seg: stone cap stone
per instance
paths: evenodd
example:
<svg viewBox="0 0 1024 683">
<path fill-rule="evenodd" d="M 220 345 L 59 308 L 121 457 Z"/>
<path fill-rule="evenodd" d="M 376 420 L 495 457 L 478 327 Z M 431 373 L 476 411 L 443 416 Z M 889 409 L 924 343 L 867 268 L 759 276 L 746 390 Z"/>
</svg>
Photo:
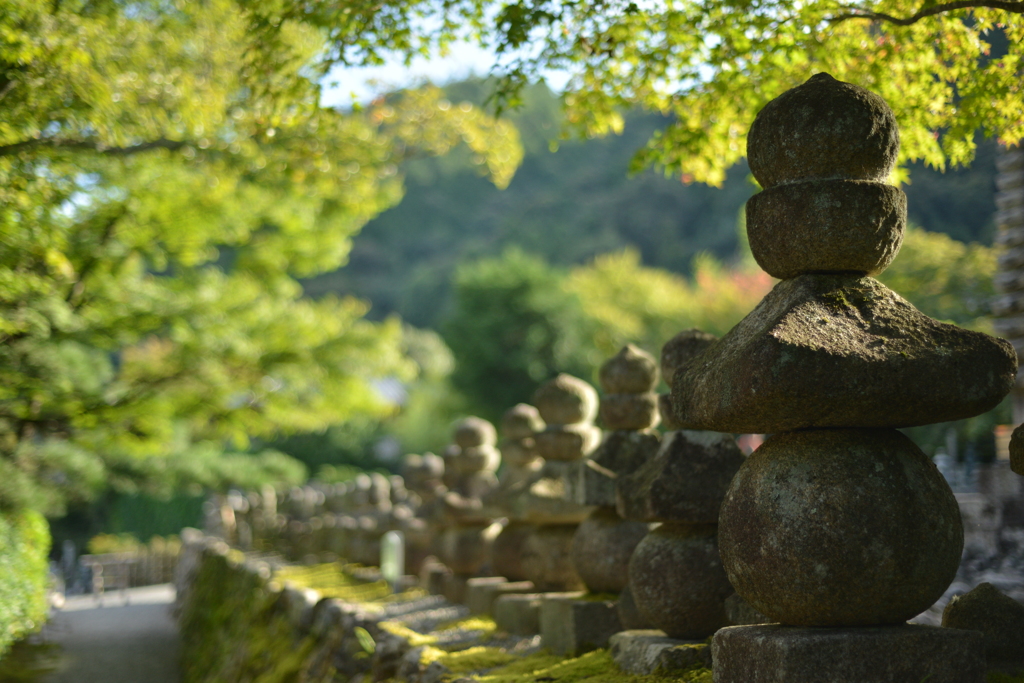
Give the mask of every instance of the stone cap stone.
<svg viewBox="0 0 1024 683">
<path fill-rule="evenodd" d="M 767 104 L 757 115 L 748 134 L 747 156 L 751 172 L 765 190 L 783 183 L 814 179 L 838 178 L 885 181 L 896 163 L 899 147 L 899 133 L 894 114 L 883 98 L 859 86 L 838 81 L 826 73 L 817 73 L 800 86 L 787 91 Z"/>
<path fill-rule="evenodd" d="M 485 445 L 494 446 L 497 441 L 496 431 L 493 425 L 488 421 L 478 417 L 470 416 L 456 423 L 454 431 L 454 441 L 461 448 L 467 448 Z"/>
<path fill-rule="evenodd" d="M 583 380 L 561 372 L 555 377 L 541 385 L 534 394 L 533 401 L 548 426 L 592 422 L 598 410 L 598 395 L 593 386 Z"/>
<path fill-rule="evenodd" d="M 599 382 L 604 392 L 611 394 L 639 394 L 652 391 L 657 383 L 658 379 L 658 367 L 652 355 L 632 344 L 627 344 L 614 356 L 602 365 L 599 372 Z"/>
</svg>

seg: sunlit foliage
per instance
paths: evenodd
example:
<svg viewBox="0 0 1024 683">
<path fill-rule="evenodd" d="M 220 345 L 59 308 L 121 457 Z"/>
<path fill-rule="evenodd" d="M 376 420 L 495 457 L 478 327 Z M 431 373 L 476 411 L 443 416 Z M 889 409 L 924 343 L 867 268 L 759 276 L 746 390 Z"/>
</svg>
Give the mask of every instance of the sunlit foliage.
<svg viewBox="0 0 1024 683">
<path fill-rule="evenodd" d="M 366 303 L 344 298 L 303 299 L 297 279 L 336 268 L 346 261 L 352 235 L 372 216 L 398 201 L 403 190 L 397 164 L 412 156 L 444 153 L 460 143 L 469 147 L 479 168 L 500 186 L 507 184 L 522 154 L 515 129 L 466 104 L 448 102 L 437 88 L 405 92 L 350 113 L 320 107 L 321 76 L 337 61 L 373 60 L 379 49 L 435 46 L 444 32 L 432 32 L 421 46 L 386 17 L 410 8 L 298 2 L 73 0 L 59 3 L 0 0 L 0 482 L 0 505 L 28 505 L 57 512 L 65 500 L 86 498 L 104 486 L 196 481 L 212 486 L 249 483 L 263 471 L 293 481 L 303 473 L 280 455 L 220 457 L 225 451 L 245 451 L 251 439 L 290 430 L 317 430 L 357 414 L 379 414 L 392 409 L 371 386 L 377 377 L 410 377 L 415 368 L 402 354 L 398 321 L 377 324 L 365 321 Z"/>
</svg>

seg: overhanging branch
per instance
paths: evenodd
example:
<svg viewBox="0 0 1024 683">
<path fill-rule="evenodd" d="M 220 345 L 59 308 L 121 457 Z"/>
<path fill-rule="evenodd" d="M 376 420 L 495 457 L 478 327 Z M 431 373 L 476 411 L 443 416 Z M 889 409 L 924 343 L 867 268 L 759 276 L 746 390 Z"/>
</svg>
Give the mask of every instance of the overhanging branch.
<svg viewBox="0 0 1024 683">
<path fill-rule="evenodd" d="M 996 9 L 1019 14 L 1024 14 L 1024 1 L 1002 0 L 958 0 L 953 2 L 938 4 L 923 8 L 913 15 L 908 17 L 896 17 L 885 13 L 852 7 L 846 8 L 847 12 L 829 18 L 828 22 L 835 23 L 853 19 L 863 19 L 886 22 L 901 26 L 908 26 L 928 17 L 947 12 L 961 9 L 980 8 Z"/>
<path fill-rule="evenodd" d="M 123 147 L 108 146 L 95 141 L 83 140 L 71 140 L 55 138 L 35 138 L 0 146 L 0 156 L 9 156 L 25 150 L 37 148 L 48 148 L 58 150 L 81 151 L 90 151 L 111 156 L 126 156 L 158 149 L 178 150 L 187 145 L 187 142 L 164 139 L 160 139 Z"/>
</svg>

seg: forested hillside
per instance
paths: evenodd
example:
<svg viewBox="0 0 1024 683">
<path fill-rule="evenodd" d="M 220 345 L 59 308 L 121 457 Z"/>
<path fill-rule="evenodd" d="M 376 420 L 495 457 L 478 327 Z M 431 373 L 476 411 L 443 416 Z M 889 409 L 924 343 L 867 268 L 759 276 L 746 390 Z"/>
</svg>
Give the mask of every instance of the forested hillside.
<svg viewBox="0 0 1024 683">
<path fill-rule="evenodd" d="M 413 161 L 406 164 L 406 196 L 400 204 L 368 223 L 355 239 L 348 266 L 305 283 L 307 294 L 317 297 L 329 292 L 351 293 L 372 302 L 371 317 L 380 319 L 395 311 L 412 325 L 437 328 L 450 311 L 452 275 L 458 262 L 496 255 L 512 244 L 555 265 L 578 264 L 628 246 L 639 250 L 644 265 L 690 275 L 693 257 L 705 251 L 726 262 L 735 259 L 742 244 L 738 222 L 745 200 L 756 191 L 744 163 L 733 167 L 721 189 L 686 183 L 650 170 L 630 176 L 630 159 L 664 120 L 657 115 L 636 113 L 627 117 L 624 134 L 589 140 L 558 140 L 562 123 L 557 97 L 541 84 L 526 91 L 524 108 L 507 114 L 520 130 L 526 158 L 508 188 L 501 191 L 479 176 L 467 153 Z M 994 233 L 994 142 L 983 140 L 973 166 L 941 173 L 918 164 L 911 167 L 911 184 L 906 187 L 910 221 L 930 231 L 945 232 L 960 241 L 990 244 Z M 445 89 L 452 101 L 484 102 L 489 84 L 475 80 L 450 85 Z"/>
</svg>

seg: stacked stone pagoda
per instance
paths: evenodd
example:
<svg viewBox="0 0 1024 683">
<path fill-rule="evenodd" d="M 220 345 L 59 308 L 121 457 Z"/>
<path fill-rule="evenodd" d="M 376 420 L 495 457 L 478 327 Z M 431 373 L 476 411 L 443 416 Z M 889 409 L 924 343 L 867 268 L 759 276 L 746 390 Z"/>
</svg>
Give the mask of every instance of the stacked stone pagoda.
<svg viewBox="0 0 1024 683">
<path fill-rule="evenodd" d="M 566 498 L 581 460 L 597 447 L 602 433 L 593 423 L 598 407 L 597 391 L 591 385 L 580 379 L 562 373 L 540 386 L 536 392 L 533 401 L 546 425 L 535 437 L 537 452 L 546 461 L 537 479 L 512 502 L 514 514 L 520 519 L 534 525 L 523 546 L 522 565 L 525 576 L 540 591 L 564 591 L 581 589 L 583 585 L 573 566 L 570 555 L 572 540 L 577 526 L 592 512 L 592 507 L 582 505 Z"/>
<path fill-rule="evenodd" d="M 494 425 L 478 417 L 468 417 L 456 424 L 453 443 L 446 451 L 444 478 L 449 482 L 448 491 L 443 497 L 442 504 L 445 527 L 440 537 L 440 557 L 453 574 L 452 579 L 444 594 L 455 602 L 461 602 L 464 596 L 465 582 L 481 570 L 490 556 L 490 546 L 500 529 L 483 508 L 483 498 L 492 492 L 498 485 L 496 474 L 501 458 L 496 446 L 497 437 Z"/>
<path fill-rule="evenodd" d="M 407 572 L 411 574 L 419 574 L 426 559 L 436 553 L 437 537 L 442 517 L 441 513 L 442 499 L 447 490 L 443 483 L 445 468 L 443 458 L 429 452 L 422 454 L 407 454 L 403 461 L 403 480 L 409 491 L 409 505 L 413 513 L 412 518 L 403 527 L 406 544 L 405 555 Z"/>
<path fill-rule="evenodd" d="M 705 639 L 726 624 L 725 600 L 733 592 L 720 559 L 717 535 L 719 511 L 730 482 L 745 459 L 731 435 L 705 431 L 674 430 L 666 432 L 656 453 L 639 467 L 617 481 L 617 505 L 620 516 L 636 523 L 660 523 L 638 544 L 629 561 L 629 597 L 620 606 L 620 614 L 625 626 L 633 629 L 640 625 L 662 630 L 670 638 L 686 640 Z M 662 367 L 666 377 L 672 378 L 695 357 L 714 341 L 714 337 L 698 330 L 681 332 L 662 348 Z M 662 397 L 662 404 L 671 409 L 671 400 Z"/>
<path fill-rule="evenodd" d="M 635 548 L 648 532 L 647 523 L 622 519 L 616 510 L 615 483 L 617 478 L 631 473 L 656 454 L 661 439 L 653 428 L 659 423 L 658 396 L 652 392 L 658 381 L 657 363 L 651 355 L 632 345 L 628 345 L 599 369 L 599 381 L 604 394 L 600 403 L 600 420 L 606 432 L 602 443 L 580 467 L 576 498 L 581 504 L 598 506 L 579 526 L 573 539 L 572 559 L 577 572 L 591 593 L 621 593 L 627 586 L 629 560 Z"/>
<path fill-rule="evenodd" d="M 722 563 L 739 596 L 778 625 L 725 627 L 716 634 L 713 645 L 716 683 L 912 681 L 971 683 L 985 679 L 980 633 L 905 624 L 941 596 L 956 574 L 964 539 L 957 501 L 935 466 L 898 428 L 971 417 L 994 408 L 1013 386 L 1018 363 L 1012 346 L 1005 341 L 932 320 L 872 277 L 886 268 L 899 250 L 905 225 L 906 196 L 885 182 L 895 164 L 899 144 L 896 120 L 884 100 L 862 88 L 819 74 L 768 104 L 755 119 L 748 138 L 749 168 L 764 189 L 747 203 L 747 228 L 752 252 L 763 269 L 782 280 L 743 321 L 676 375 L 671 399 L 679 422 L 690 429 L 772 434 L 742 465 L 727 493 L 718 523 Z"/>
<path fill-rule="evenodd" d="M 502 417 L 501 426 L 502 439 L 500 447 L 504 467 L 497 489 L 485 500 L 485 504 L 494 509 L 494 517 L 504 517 L 509 520 L 492 545 L 492 568 L 495 574 L 513 582 L 526 580 L 526 574 L 522 564 L 524 544 L 534 527 L 513 504 L 516 498 L 524 494 L 539 477 L 544 461 L 537 450 L 535 436 L 546 428 L 538 410 L 533 406 L 521 403 L 508 410 Z"/>
</svg>

